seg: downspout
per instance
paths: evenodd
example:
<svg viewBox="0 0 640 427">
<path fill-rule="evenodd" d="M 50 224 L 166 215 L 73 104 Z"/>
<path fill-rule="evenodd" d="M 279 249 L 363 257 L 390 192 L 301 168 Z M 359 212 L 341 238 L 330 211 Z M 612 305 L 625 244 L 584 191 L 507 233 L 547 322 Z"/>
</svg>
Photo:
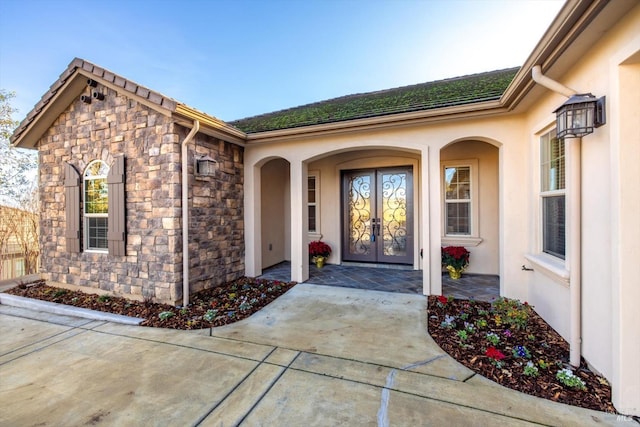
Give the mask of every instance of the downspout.
<svg viewBox="0 0 640 427">
<path fill-rule="evenodd" d="M 571 142 L 567 144 L 568 148 L 567 158 L 568 162 L 567 169 L 570 186 L 568 193 L 568 202 L 567 217 L 571 218 L 569 229 L 569 254 L 570 314 L 570 364 L 575 367 L 580 366 L 581 352 L 581 138 L 572 138 Z M 541 65 L 535 65 L 532 69 L 532 77 L 535 82 L 547 88 L 568 98 L 576 94 L 576 91 L 542 74 Z"/>
<path fill-rule="evenodd" d="M 189 185 L 188 164 L 188 144 L 198 132 L 200 128 L 200 121 L 194 120 L 192 129 L 183 141 L 181 145 L 182 171 L 182 232 L 183 238 L 182 240 L 183 246 L 183 307 L 188 306 L 190 294 L 189 281 L 189 216 L 188 193 Z"/>
<path fill-rule="evenodd" d="M 555 92 L 563 95 L 568 98 L 577 93 L 576 91 L 542 74 L 541 65 L 535 65 L 532 69 L 532 77 L 535 82 Z"/>
</svg>

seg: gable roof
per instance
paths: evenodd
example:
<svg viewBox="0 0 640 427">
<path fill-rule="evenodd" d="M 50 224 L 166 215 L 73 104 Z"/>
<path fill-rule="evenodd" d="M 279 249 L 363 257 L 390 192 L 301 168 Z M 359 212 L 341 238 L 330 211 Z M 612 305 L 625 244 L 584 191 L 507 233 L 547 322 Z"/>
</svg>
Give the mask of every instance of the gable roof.
<svg viewBox="0 0 640 427">
<path fill-rule="evenodd" d="M 495 100 L 500 98 L 518 71 L 520 67 L 511 68 L 390 89 L 366 93 L 350 95 L 229 122 L 230 124 L 247 133 L 253 133 L 285 129 L 402 113 L 420 111 Z"/>
<path fill-rule="evenodd" d="M 244 141 L 245 134 L 214 117 L 200 112 L 156 91 L 147 88 L 90 62 L 79 58 L 74 58 L 68 66 L 14 131 L 10 139 L 11 145 L 27 148 L 34 148 L 38 140 L 64 110 L 86 90 L 88 79 L 93 79 L 103 85 L 133 98 L 147 106 L 167 116 L 174 116 L 178 122 L 188 127 L 192 125 L 193 120 L 198 120 L 203 124 L 202 131 L 209 134 L 237 143 Z"/>
</svg>

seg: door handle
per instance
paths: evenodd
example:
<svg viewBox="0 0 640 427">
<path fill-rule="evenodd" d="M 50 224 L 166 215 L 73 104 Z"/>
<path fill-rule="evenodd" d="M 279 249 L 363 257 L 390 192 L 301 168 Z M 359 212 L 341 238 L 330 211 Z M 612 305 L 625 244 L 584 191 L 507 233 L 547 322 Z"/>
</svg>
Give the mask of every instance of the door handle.
<svg viewBox="0 0 640 427">
<path fill-rule="evenodd" d="M 372 218 L 371 221 L 371 237 L 370 241 L 375 242 L 377 236 L 381 235 L 380 234 L 380 220 L 377 218 Z"/>
</svg>

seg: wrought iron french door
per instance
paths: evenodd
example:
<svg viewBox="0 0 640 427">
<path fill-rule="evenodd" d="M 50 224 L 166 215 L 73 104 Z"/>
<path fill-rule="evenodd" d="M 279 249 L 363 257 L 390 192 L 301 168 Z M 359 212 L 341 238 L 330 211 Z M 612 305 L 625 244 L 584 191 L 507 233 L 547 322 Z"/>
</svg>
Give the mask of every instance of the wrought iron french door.
<svg viewBox="0 0 640 427">
<path fill-rule="evenodd" d="M 342 201 L 343 205 L 343 260 L 351 261 L 406 264 L 413 264 L 413 188 L 411 167 L 392 168 L 345 171 L 343 175 Z"/>
</svg>

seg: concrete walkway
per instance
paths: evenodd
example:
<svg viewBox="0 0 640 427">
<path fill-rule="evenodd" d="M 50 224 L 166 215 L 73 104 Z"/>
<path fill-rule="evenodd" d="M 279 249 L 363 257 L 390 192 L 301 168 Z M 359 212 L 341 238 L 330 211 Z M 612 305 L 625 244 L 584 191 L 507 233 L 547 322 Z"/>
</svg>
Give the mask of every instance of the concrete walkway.
<svg viewBox="0 0 640 427">
<path fill-rule="evenodd" d="M 211 330 L 177 331 L 135 326 L 49 314 L 16 307 L 0 305 L 0 426 L 54 425 L 59 426 L 91 425 L 314 426 L 416 426 L 420 425 L 483 426 L 555 425 L 570 426 L 630 424 L 616 421 L 616 416 L 546 401 L 500 387 L 468 370 L 442 352 L 426 333 L 425 296 L 301 284 L 247 320 Z"/>
</svg>

